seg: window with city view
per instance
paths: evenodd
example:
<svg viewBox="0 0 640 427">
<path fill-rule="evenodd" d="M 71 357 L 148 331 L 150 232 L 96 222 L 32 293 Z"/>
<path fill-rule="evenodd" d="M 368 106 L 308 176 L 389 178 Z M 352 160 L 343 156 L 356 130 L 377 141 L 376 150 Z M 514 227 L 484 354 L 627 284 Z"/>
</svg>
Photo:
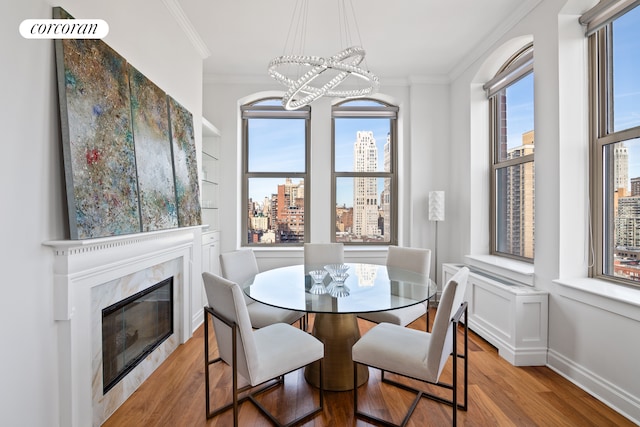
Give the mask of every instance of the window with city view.
<svg viewBox="0 0 640 427">
<path fill-rule="evenodd" d="M 590 77 L 592 86 L 592 155 L 594 159 L 591 172 L 593 209 L 594 227 L 594 259 L 592 275 L 638 285 L 640 281 L 640 78 L 640 6 L 636 6 L 620 16 L 618 11 L 610 12 L 610 16 L 599 16 L 597 20 L 601 24 L 594 28 L 588 27 L 591 59 Z"/>
<path fill-rule="evenodd" d="M 306 239 L 309 213 L 305 201 L 309 199 L 305 184 L 308 180 L 307 174 L 309 161 L 309 131 L 310 109 L 306 107 L 293 111 L 286 111 L 282 106 L 281 99 L 268 99 L 241 106 L 243 129 L 243 200 L 247 201 L 246 212 L 243 216 L 243 229 L 247 231 L 243 245 L 302 245 Z"/>
<path fill-rule="evenodd" d="M 492 80 L 485 85 L 490 102 L 492 155 L 491 170 L 491 253 L 532 262 L 534 258 L 535 244 L 535 178 L 534 155 L 534 110 L 533 45 L 528 45 L 517 53 L 506 63 Z"/>
<path fill-rule="evenodd" d="M 397 244 L 397 150 L 396 125 L 398 108 L 378 101 L 362 99 L 354 101 L 348 101 L 335 105 L 332 109 L 333 133 L 333 183 L 332 192 L 335 208 L 332 221 L 335 226 L 333 241 L 345 243 L 370 244 Z"/>
</svg>

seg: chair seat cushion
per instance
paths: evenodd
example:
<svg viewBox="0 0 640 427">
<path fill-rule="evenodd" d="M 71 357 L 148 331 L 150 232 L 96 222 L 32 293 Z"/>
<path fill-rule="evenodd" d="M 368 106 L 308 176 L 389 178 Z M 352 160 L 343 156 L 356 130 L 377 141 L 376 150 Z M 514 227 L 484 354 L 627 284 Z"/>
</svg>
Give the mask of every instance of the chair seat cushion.
<svg viewBox="0 0 640 427">
<path fill-rule="evenodd" d="M 293 326 L 283 323 L 276 323 L 257 330 L 253 331 L 258 356 L 258 369 L 253 371 L 251 382 L 254 386 L 307 365 L 324 357 L 324 347 L 323 343 L 311 335 Z"/>
<path fill-rule="evenodd" d="M 426 313 L 426 307 L 424 303 L 422 303 L 398 309 L 376 312 L 358 314 L 358 317 L 377 323 L 385 322 L 395 324 L 393 325 L 405 326 L 411 323 Z"/>
<path fill-rule="evenodd" d="M 426 332 L 416 330 L 388 323 L 380 323 L 364 334 L 352 348 L 352 358 L 356 362 L 384 370 L 386 370 L 427 381 L 435 381 L 434 375 L 428 372 L 424 361 L 431 334 Z"/>
<path fill-rule="evenodd" d="M 247 308 L 251 322 L 252 327 L 257 329 L 276 323 L 283 323 L 290 324 L 301 318 L 305 314 L 300 312 L 278 308 L 257 302 L 253 302 L 247 305 Z"/>
</svg>

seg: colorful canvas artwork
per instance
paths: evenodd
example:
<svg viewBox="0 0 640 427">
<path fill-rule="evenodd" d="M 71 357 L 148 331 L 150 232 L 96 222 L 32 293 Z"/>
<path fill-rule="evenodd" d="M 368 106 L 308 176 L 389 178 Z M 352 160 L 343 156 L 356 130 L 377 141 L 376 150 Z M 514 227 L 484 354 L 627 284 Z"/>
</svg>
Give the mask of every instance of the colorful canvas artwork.
<svg viewBox="0 0 640 427">
<path fill-rule="evenodd" d="M 153 83 L 101 40 L 56 39 L 55 46 L 65 177 L 71 239 L 87 239 L 199 225 L 201 220 L 193 119 L 192 114 Z M 56 6 L 53 10 L 55 19 L 74 19 L 63 9 Z"/>
<path fill-rule="evenodd" d="M 57 39 L 55 43 L 63 152 L 70 228 L 70 238 L 75 239 L 85 239 L 135 233 L 141 230 L 136 177 L 136 162 L 132 130 L 127 61 L 100 40 Z M 57 18 L 71 18 L 65 11 L 56 7 Z"/>
<path fill-rule="evenodd" d="M 166 95 L 162 90 L 131 65 L 129 69 L 131 108 L 137 170 L 142 231 L 152 231 L 178 227 L 177 207 L 172 162 L 168 109 Z"/>
<path fill-rule="evenodd" d="M 178 210 L 178 222 L 181 227 L 201 225 L 201 212 L 199 190 L 198 171 L 192 114 L 171 97 L 167 96 L 170 120 L 175 186 Z"/>
</svg>

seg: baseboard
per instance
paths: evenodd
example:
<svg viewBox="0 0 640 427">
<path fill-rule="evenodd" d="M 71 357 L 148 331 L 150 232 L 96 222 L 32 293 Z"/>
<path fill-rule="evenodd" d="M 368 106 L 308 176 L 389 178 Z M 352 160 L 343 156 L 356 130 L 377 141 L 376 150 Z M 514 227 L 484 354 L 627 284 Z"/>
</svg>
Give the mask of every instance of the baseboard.
<svg viewBox="0 0 640 427">
<path fill-rule="evenodd" d="M 193 315 L 192 320 L 192 325 L 191 329 L 192 333 L 202 325 L 204 321 L 204 308 L 202 308 L 199 310 Z"/>
<path fill-rule="evenodd" d="M 516 348 L 511 345 L 492 332 L 492 330 L 484 327 L 470 317 L 469 322 L 469 328 L 497 348 L 499 355 L 510 363 L 515 366 L 543 366 L 547 365 L 547 348 L 530 348 L 520 347 Z"/>
<path fill-rule="evenodd" d="M 590 394 L 633 422 L 640 425 L 640 398 L 630 394 L 613 383 L 604 379 L 586 368 L 577 364 L 556 351 L 549 350 L 548 355 L 548 367 Z"/>
</svg>

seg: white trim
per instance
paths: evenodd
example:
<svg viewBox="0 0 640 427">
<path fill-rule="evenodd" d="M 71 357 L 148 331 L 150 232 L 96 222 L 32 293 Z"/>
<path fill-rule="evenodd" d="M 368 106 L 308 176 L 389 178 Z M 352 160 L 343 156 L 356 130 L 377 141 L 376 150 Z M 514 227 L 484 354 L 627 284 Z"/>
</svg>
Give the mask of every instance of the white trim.
<svg viewBox="0 0 640 427">
<path fill-rule="evenodd" d="M 533 264 L 527 263 L 509 258 L 492 255 L 465 255 L 465 263 L 470 266 L 483 270 L 495 275 L 529 286 L 534 286 L 534 268 Z"/>
<path fill-rule="evenodd" d="M 440 75 L 418 76 L 412 76 L 414 75 L 408 77 L 408 81 L 409 85 L 430 84 L 447 84 L 451 83 L 451 78 L 447 75 Z"/>
<path fill-rule="evenodd" d="M 603 280 L 590 278 L 566 278 L 553 280 L 553 283 L 557 284 L 557 294 L 561 296 L 593 307 L 620 315 L 640 322 L 640 289 L 633 288 L 626 286 Z"/>
<path fill-rule="evenodd" d="M 206 44 L 200 36 L 180 5 L 177 0 L 163 0 L 163 2 L 169 11 L 201 57 L 203 60 L 212 55 Z"/>
<path fill-rule="evenodd" d="M 599 376 L 595 373 L 565 357 L 561 354 L 549 348 L 548 355 L 548 367 L 566 379 L 587 392 L 636 424 L 640 425 L 640 419 L 637 415 L 640 407 L 640 398 L 632 395 L 619 387 L 615 384 Z M 634 419 L 632 414 L 636 414 Z"/>
<path fill-rule="evenodd" d="M 477 61 L 486 56 L 487 53 L 499 40 L 502 37 L 512 28 L 531 12 L 543 0 L 529 0 L 524 2 L 521 6 L 501 23 L 495 30 L 485 37 L 476 45 L 472 47 L 459 63 L 450 70 L 449 74 L 451 81 L 455 81 L 473 64 Z"/>
</svg>

